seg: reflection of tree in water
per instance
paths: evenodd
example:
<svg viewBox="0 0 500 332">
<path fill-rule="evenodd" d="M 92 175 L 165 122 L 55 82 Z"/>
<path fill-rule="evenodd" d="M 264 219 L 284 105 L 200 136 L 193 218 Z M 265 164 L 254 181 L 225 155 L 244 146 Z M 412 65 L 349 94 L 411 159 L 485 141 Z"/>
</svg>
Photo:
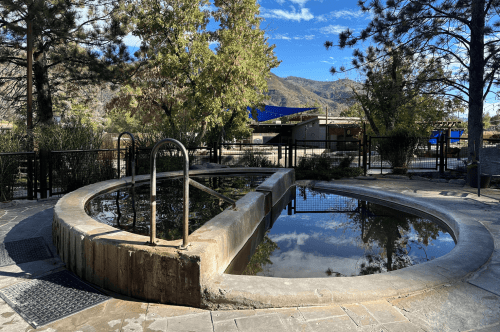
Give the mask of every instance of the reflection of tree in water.
<svg viewBox="0 0 500 332">
<path fill-rule="evenodd" d="M 279 249 L 278 245 L 269 238 L 267 233 L 261 243 L 257 247 L 255 252 L 252 256 L 244 271 L 240 274 L 245 275 L 255 275 L 258 273 L 263 271 L 263 266 L 269 264 L 273 264 L 270 258 L 271 255 L 274 250 Z"/>
<path fill-rule="evenodd" d="M 376 204 L 360 200 L 358 203 L 358 209 L 354 212 L 347 213 L 351 221 L 342 224 L 340 227 L 360 232 L 360 246 L 365 248 L 364 262 L 360 264 L 360 275 L 365 275 L 397 270 L 417 263 L 414 258 L 409 256 L 412 247 L 417 247 L 425 252 L 425 246 L 429 245 L 431 239 L 435 240 L 441 230 L 438 225 L 432 222 L 407 213 Z M 410 239 L 412 226 L 417 236 L 417 241 Z M 329 268 L 325 273 L 329 275 L 340 276 Z M 426 261 L 432 259 L 427 256 L 420 261 Z M 379 253 L 374 253 L 374 248 L 380 248 Z"/>
<path fill-rule="evenodd" d="M 103 211 L 113 215 L 113 220 L 108 220 L 112 226 L 138 234 L 149 235 L 150 223 L 150 190 L 148 185 L 136 186 L 134 198 L 137 214 L 135 226 L 133 222 L 132 191 L 128 189 L 119 191 L 118 208 L 116 202 L 117 192 L 105 194 L 99 199 L 95 199 L 90 202 L 90 210 L 94 216 L 99 211 Z M 169 179 L 157 183 L 157 237 L 168 240 L 178 239 L 182 238 L 183 188 L 183 179 Z M 229 204 L 217 198 L 194 187 L 190 187 L 189 194 L 189 234 L 230 206 Z M 237 200 L 257 187 L 267 177 L 261 176 L 247 177 L 192 177 L 198 182 L 232 199 Z"/>
</svg>

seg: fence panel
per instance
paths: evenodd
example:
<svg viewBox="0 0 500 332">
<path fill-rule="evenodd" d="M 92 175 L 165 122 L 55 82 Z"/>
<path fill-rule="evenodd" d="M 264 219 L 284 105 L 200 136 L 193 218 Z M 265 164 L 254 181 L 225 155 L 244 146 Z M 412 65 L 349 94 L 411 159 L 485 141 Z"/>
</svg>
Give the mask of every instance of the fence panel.
<svg viewBox="0 0 500 332">
<path fill-rule="evenodd" d="M 33 185 L 36 181 L 33 170 L 36 169 L 36 156 L 35 152 L 18 152 L 16 153 L 0 153 L 0 202 L 13 200 L 16 199 L 33 199 Z"/>
<path fill-rule="evenodd" d="M 48 174 L 41 174 L 40 177 L 46 176 L 49 180 L 49 196 L 64 194 L 77 189 L 83 186 L 101 181 L 112 179 L 117 177 L 117 150 L 99 149 L 101 150 L 81 150 L 59 151 L 50 151 L 48 158 Z M 121 168 L 126 166 L 122 163 Z"/>
<path fill-rule="evenodd" d="M 466 172 L 466 168 L 468 156 L 468 138 L 455 138 L 452 140 L 446 138 L 446 145 L 445 154 L 446 162 L 445 169 L 452 171 Z"/>
<path fill-rule="evenodd" d="M 184 160 L 181 151 L 174 146 L 167 145 L 162 147 L 161 147 L 156 156 L 156 168 L 157 172 L 162 172 L 182 170 L 184 166 Z M 213 155 L 213 149 L 210 147 L 192 147 L 190 148 L 186 148 L 188 152 L 190 165 L 208 163 L 212 161 Z M 146 174 L 150 174 L 150 159 L 152 148 L 137 148 L 135 153 L 136 171 L 136 175 Z"/>
<path fill-rule="evenodd" d="M 321 156 L 328 156 L 333 162 L 334 166 L 337 166 L 345 158 L 349 156 L 353 158 L 350 167 L 362 167 L 361 148 L 361 141 L 359 140 L 346 141 L 342 140 L 296 140 L 294 148 L 294 166 L 298 166 L 301 160 Z"/>
<path fill-rule="evenodd" d="M 281 167 L 285 167 L 287 164 L 288 149 L 284 143 L 280 144 L 267 144 L 245 143 L 222 143 L 219 152 L 219 163 L 229 166 L 270 166 L 275 165 Z"/>
<path fill-rule="evenodd" d="M 439 163 L 439 144 L 429 144 L 429 137 L 419 137 L 415 153 L 407 169 L 438 169 Z M 368 156 L 368 169 L 391 169 L 393 168 L 385 158 L 381 158 L 379 147 L 383 140 L 389 139 L 389 137 L 377 136 L 369 137 L 367 154 Z"/>
</svg>

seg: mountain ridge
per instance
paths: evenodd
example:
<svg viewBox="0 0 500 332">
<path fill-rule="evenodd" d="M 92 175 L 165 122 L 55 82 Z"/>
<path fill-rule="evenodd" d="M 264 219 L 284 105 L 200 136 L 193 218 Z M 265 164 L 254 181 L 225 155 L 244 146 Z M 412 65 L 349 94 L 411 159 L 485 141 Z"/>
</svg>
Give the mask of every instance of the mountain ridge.
<svg viewBox="0 0 500 332">
<path fill-rule="evenodd" d="M 281 78 L 271 72 L 268 82 L 268 100 L 266 100 L 266 104 L 274 106 L 293 107 L 299 107 L 312 106 L 316 103 L 319 104 L 323 112 L 328 106 L 328 114 L 334 116 L 338 116 L 342 110 L 347 109 L 353 102 L 349 99 L 353 96 L 352 87 L 357 90 L 361 89 L 361 85 L 354 81 L 347 79 L 342 79 L 335 81 L 319 81 L 293 76 Z"/>
</svg>

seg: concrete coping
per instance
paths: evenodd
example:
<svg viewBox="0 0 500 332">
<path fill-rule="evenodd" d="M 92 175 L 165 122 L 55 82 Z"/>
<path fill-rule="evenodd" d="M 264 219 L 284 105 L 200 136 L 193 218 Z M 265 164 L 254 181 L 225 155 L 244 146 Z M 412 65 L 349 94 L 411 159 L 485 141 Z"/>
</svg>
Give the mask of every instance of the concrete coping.
<svg viewBox="0 0 500 332">
<path fill-rule="evenodd" d="M 60 199 L 54 208 L 54 218 L 52 226 L 53 240 L 60 256 L 67 268 L 82 278 L 103 288 L 122 294 L 153 302 L 170 303 L 200 307 L 203 285 L 217 275 L 222 274 L 239 250 L 243 246 L 272 208 L 268 203 L 277 200 L 286 193 L 282 190 L 291 186 L 295 183 L 294 169 L 266 168 L 223 168 L 225 169 L 191 170 L 188 175 L 271 175 L 254 192 L 250 192 L 236 202 L 237 210 L 226 209 L 189 235 L 190 246 L 187 251 L 179 249 L 182 240 L 169 241 L 157 239 L 156 246 L 147 246 L 149 237 L 124 231 L 99 222 L 85 213 L 85 205 L 95 196 L 127 186 L 131 184 L 131 177 L 105 181 L 83 187 L 68 194 Z M 182 171 L 157 173 L 157 179 L 182 176 Z M 137 185 L 151 180 L 149 175 L 142 175 L 135 178 Z"/>
<path fill-rule="evenodd" d="M 230 309 L 246 307 L 256 308 L 285 307 L 355 303 L 402 296 L 415 292 L 423 291 L 461 279 L 477 270 L 488 261 L 494 250 L 494 241 L 488 230 L 479 222 L 457 211 L 451 211 L 434 200 L 423 197 L 416 197 L 369 188 L 359 187 L 333 182 L 311 182 L 311 187 L 318 190 L 361 198 L 392 207 L 416 210 L 438 221 L 450 231 L 456 242 L 455 248 L 447 254 L 434 260 L 395 271 L 373 275 L 335 278 L 280 278 L 223 274 L 213 280 L 206 290 L 206 305 L 212 309 Z"/>
</svg>

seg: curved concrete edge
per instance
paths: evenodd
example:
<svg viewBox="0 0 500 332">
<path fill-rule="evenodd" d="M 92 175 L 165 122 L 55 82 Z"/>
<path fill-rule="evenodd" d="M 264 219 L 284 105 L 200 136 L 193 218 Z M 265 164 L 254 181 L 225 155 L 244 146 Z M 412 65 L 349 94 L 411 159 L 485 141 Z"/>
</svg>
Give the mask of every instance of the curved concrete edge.
<svg viewBox="0 0 500 332">
<path fill-rule="evenodd" d="M 95 196 L 131 184 L 131 177 L 101 182 L 83 187 L 62 197 L 54 208 L 54 218 L 52 228 L 53 240 L 61 258 L 69 270 L 86 280 L 108 290 L 147 301 L 177 304 L 199 307 L 201 303 L 201 284 L 208 282 L 214 276 L 221 274 L 266 215 L 266 192 L 250 192 L 237 202 L 236 210 L 225 210 L 188 237 L 191 245 L 187 250 L 178 250 L 181 240 L 173 241 L 158 240 L 155 247 L 146 245 L 149 237 L 123 231 L 101 223 L 88 216 L 85 211 L 85 204 Z M 275 169 L 245 168 L 243 169 L 218 169 L 190 171 L 190 175 L 213 174 L 278 174 L 265 180 L 262 185 L 265 190 L 279 197 L 282 184 L 294 182 L 294 171 L 289 169 Z M 158 174 L 157 178 L 182 176 L 182 172 L 167 172 Z M 136 176 L 137 185 L 149 181 L 149 175 Z"/>
<path fill-rule="evenodd" d="M 361 302 L 405 295 L 424 290 L 464 278 L 487 262 L 494 250 L 493 238 L 486 228 L 478 222 L 456 211 L 450 211 L 436 201 L 383 191 L 376 189 L 350 186 L 333 182 L 317 182 L 312 184 L 315 189 L 341 194 L 353 195 L 396 207 L 400 206 L 422 211 L 442 221 L 454 233 L 457 243 L 454 249 L 446 255 L 426 263 L 387 273 L 365 276 L 337 278 L 275 278 L 221 274 L 210 283 L 203 286 L 203 304 L 211 309 L 259 308 L 305 306 Z"/>
</svg>

